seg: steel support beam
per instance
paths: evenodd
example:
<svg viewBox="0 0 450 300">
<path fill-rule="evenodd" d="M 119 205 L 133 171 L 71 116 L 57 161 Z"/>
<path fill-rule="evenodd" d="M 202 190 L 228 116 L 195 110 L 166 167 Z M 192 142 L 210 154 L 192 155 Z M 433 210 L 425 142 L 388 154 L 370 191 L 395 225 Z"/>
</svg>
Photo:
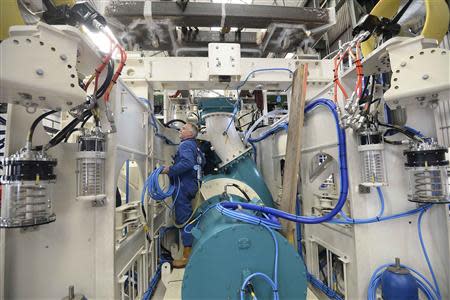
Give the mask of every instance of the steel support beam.
<svg viewBox="0 0 450 300">
<path fill-rule="evenodd" d="M 136 18 L 144 18 L 144 9 L 145 5 L 151 5 L 151 9 L 147 8 L 147 17 L 151 17 L 153 20 L 170 19 L 175 26 L 194 27 L 223 27 L 266 28 L 273 22 L 303 24 L 308 28 L 312 28 L 323 25 L 328 24 L 330 20 L 329 11 L 326 9 L 321 9 L 305 7 L 291 7 L 277 6 L 210 3 L 189 3 L 183 12 L 175 2 L 158 1 L 146 2 L 139 0 L 131 0 L 129 1 L 116 1 L 107 6 L 105 12 L 106 16 L 116 18 L 125 24 L 129 23 Z"/>
</svg>

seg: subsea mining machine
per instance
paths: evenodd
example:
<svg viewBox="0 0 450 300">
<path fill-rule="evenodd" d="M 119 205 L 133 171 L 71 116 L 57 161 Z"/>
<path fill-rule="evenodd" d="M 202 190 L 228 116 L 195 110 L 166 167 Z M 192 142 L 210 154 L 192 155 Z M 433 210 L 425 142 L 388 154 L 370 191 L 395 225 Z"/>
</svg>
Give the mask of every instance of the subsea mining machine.
<svg viewBox="0 0 450 300">
<path fill-rule="evenodd" d="M 206 57 L 158 57 L 124 50 L 97 11 L 75 6 L 68 26 L 41 24 L 10 27 L 9 37 L 1 42 L 0 101 L 8 104 L 5 157 L 3 163 L 0 232 L 0 299 L 150 299 L 161 278 L 168 299 L 306 299 L 308 287 L 324 299 L 377 299 L 448 299 L 450 295 L 450 190 L 448 152 L 450 145 L 450 51 L 438 46 L 448 27 L 448 10 L 441 15 L 444 26 L 425 27 L 420 37 L 396 36 L 378 41 L 387 24 L 375 11 L 354 30 L 354 39 L 342 45 L 329 59 L 294 59 L 241 57 L 240 43 L 209 43 Z M 175 224 L 172 210 L 177 190 L 176 181 L 154 173 L 169 164 L 179 142 L 176 126 L 167 126 L 154 115 L 154 94 L 163 92 L 163 102 L 170 105 L 168 91 L 223 90 L 224 95 L 213 97 L 193 97 L 195 121 L 200 128 L 199 145 L 206 157 L 200 192 L 193 201 L 194 212 L 186 224 Z M 288 110 L 271 110 L 244 129 L 234 125 L 241 106 L 240 90 L 260 90 L 267 105 L 267 91 L 278 91 L 287 96 Z M 177 230 L 182 225 L 194 235 L 193 250 L 185 270 L 171 270 L 170 261 L 183 253 Z M 323 26 L 332 26 L 334 16 L 331 10 L 322 10 L 329 17 Z M 103 38 L 110 47 L 101 49 L 93 42 Z"/>
</svg>

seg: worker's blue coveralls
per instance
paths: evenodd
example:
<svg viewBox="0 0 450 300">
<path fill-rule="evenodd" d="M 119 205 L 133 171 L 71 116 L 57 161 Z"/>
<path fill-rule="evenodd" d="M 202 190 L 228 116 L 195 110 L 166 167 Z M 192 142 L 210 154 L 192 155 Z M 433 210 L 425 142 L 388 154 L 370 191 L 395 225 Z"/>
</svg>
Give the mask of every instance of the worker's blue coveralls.
<svg viewBox="0 0 450 300">
<path fill-rule="evenodd" d="M 174 164 L 169 169 L 168 175 L 173 179 L 179 177 L 180 181 L 180 187 L 178 196 L 175 203 L 175 220 L 177 224 L 184 224 L 190 217 L 193 211 L 191 201 L 195 196 L 198 190 L 197 172 L 195 168 L 198 164 L 198 154 L 199 156 L 196 140 L 191 138 L 180 141 L 181 142 L 174 158 Z M 191 247 L 193 239 L 191 234 L 185 232 L 184 229 L 181 229 L 182 240 L 184 247 Z M 177 184 L 177 179 L 173 181 Z"/>
</svg>

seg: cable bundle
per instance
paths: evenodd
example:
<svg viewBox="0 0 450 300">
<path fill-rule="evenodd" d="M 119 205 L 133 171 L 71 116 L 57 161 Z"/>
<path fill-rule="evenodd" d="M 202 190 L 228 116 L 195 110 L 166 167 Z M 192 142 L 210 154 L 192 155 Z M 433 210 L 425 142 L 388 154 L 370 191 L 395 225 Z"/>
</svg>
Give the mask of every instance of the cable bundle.
<svg viewBox="0 0 450 300">
<path fill-rule="evenodd" d="M 363 77 L 364 77 L 360 51 L 361 51 L 361 41 L 365 38 L 368 33 L 366 32 L 358 35 L 352 41 L 348 42 L 341 46 L 339 50 L 337 55 L 333 59 L 333 66 L 334 84 L 333 88 L 334 92 L 334 102 L 337 102 L 337 95 L 338 93 L 337 88 L 339 87 L 345 99 L 349 98 L 348 94 L 345 90 L 340 81 L 339 76 L 339 69 L 340 65 L 347 56 L 352 59 L 353 63 L 355 63 L 355 67 L 357 75 L 357 79 L 354 91 L 360 99 L 362 95 Z M 353 52 L 353 48 L 355 48 L 355 52 Z M 344 47 L 347 46 L 347 48 Z"/>
<path fill-rule="evenodd" d="M 159 179 L 158 181 L 159 176 L 163 170 L 164 167 L 161 166 L 153 171 L 147 179 L 146 178 L 141 196 L 141 202 L 144 207 L 145 194 L 148 193 L 153 200 L 158 201 L 162 201 L 165 203 L 165 199 L 174 195 L 173 202 L 171 209 L 173 208 L 177 199 L 180 189 L 180 180 L 177 176 L 178 182 L 175 186 L 175 184 L 169 184 L 167 190 L 163 190 L 163 189 L 159 184 Z"/>
<path fill-rule="evenodd" d="M 217 203 L 216 208 L 221 214 L 226 216 L 249 224 L 258 225 L 262 224 L 272 229 L 279 230 L 281 229 L 281 224 L 276 218 L 269 214 L 266 218 L 259 217 L 255 215 L 251 215 L 246 213 L 237 211 L 233 209 L 226 208 L 224 203 Z M 244 208 L 240 204 L 240 202 L 232 202 L 237 204 L 236 208 L 240 209 Z"/>
<path fill-rule="evenodd" d="M 94 94 L 98 99 L 104 95 L 105 102 L 109 102 L 110 93 L 118 78 L 119 77 L 127 59 L 127 55 L 125 50 L 114 38 L 103 26 L 99 26 L 99 30 L 110 40 L 111 44 L 109 53 L 103 57 L 102 62 L 95 70 L 95 72 L 88 80 L 84 87 L 86 91 L 93 80 L 94 82 Z M 113 73 L 114 68 L 114 64 L 112 60 L 112 56 L 116 48 L 120 53 L 120 59 L 119 64 L 115 72 Z M 98 90 L 98 81 L 101 74 L 107 65 L 108 67 L 108 72 L 105 81 Z"/>
</svg>

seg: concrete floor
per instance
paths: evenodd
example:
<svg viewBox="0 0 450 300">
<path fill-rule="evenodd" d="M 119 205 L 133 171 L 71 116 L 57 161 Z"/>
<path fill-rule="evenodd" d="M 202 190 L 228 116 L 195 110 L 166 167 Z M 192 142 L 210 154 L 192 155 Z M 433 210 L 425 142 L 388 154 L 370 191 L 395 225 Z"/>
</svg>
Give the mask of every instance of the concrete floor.
<svg viewBox="0 0 450 300">
<path fill-rule="evenodd" d="M 171 273 L 166 275 L 162 274 L 162 278 L 158 284 L 157 288 L 151 300 L 181 300 L 181 291 L 182 281 L 184 273 L 184 269 L 173 269 Z M 319 300 L 310 289 L 308 288 L 307 300 Z M 164 285 L 163 281 L 167 282 L 167 289 Z"/>
</svg>

